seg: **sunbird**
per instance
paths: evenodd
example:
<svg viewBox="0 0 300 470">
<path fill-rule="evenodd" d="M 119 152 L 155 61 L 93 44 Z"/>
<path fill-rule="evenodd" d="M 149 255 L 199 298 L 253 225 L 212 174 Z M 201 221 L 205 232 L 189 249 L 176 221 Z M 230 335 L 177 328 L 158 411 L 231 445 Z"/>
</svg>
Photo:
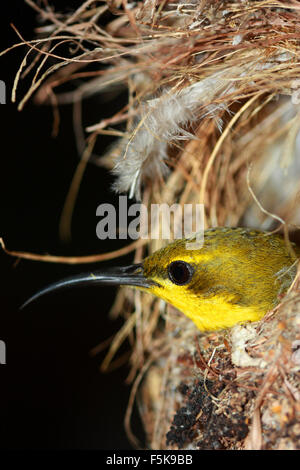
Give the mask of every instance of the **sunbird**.
<svg viewBox="0 0 300 470">
<path fill-rule="evenodd" d="M 64 288 L 94 284 L 99 285 L 122 285 L 134 287 L 150 293 L 170 303 L 192 320 L 200 331 L 226 329 L 235 325 L 259 320 L 279 303 L 281 295 L 285 293 L 295 277 L 297 270 L 297 258 L 300 254 L 300 248 L 292 243 L 289 247 L 284 239 L 279 235 L 246 228 L 225 228 L 208 229 L 204 233 L 204 243 L 201 249 L 186 249 L 187 239 L 179 239 L 145 258 L 142 263 L 72 276 L 57 282 L 41 290 L 24 303 L 22 308 L 45 294 Z"/>
</svg>

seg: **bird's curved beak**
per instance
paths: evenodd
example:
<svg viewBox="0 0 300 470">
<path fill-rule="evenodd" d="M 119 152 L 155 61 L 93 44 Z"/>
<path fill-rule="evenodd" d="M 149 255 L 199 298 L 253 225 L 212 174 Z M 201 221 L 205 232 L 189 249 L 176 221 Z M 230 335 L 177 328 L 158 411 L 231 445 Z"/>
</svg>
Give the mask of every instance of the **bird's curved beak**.
<svg viewBox="0 0 300 470">
<path fill-rule="evenodd" d="M 157 283 L 144 277 L 143 263 L 139 264 L 134 264 L 126 267 L 122 267 L 107 269 L 105 272 L 97 271 L 89 273 L 76 275 L 71 277 L 69 277 L 54 283 L 42 289 L 27 300 L 20 308 L 21 310 L 34 301 L 46 294 L 59 290 L 75 286 L 83 286 L 92 284 L 99 285 L 122 285 L 133 286 L 146 289 Z"/>
</svg>

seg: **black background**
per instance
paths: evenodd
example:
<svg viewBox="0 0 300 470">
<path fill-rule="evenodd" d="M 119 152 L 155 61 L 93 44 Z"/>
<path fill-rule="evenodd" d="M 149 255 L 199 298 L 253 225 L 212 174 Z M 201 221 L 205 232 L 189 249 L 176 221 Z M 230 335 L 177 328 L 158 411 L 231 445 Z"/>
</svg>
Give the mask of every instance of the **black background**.
<svg viewBox="0 0 300 470">
<path fill-rule="evenodd" d="M 50 282 L 80 271 L 92 270 L 96 266 L 72 266 L 21 260 L 16 263 L 16 259 L 0 252 L 0 339 L 5 341 L 7 349 L 7 365 L 0 365 L 0 449 L 132 449 L 122 426 L 130 389 L 124 382 L 129 370 L 125 366 L 108 374 L 103 374 L 98 370 L 105 353 L 91 359 L 89 350 L 119 330 L 123 322 L 119 320 L 113 321 L 107 317 L 116 292 L 114 288 L 82 288 L 56 294 L 43 299 L 21 312 L 17 309 L 28 297 Z M 52 138 L 52 109 L 46 106 L 36 106 L 31 100 L 22 112 L 18 112 L 16 105 L 11 103 L 10 96 L 14 77 L 27 49 L 22 46 L 0 58 L 0 79 L 5 81 L 7 88 L 7 104 L 0 106 L 1 131 L 0 202 L 0 233 L 9 249 L 65 255 L 84 255 L 109 251 L 124 246 L 118 241 L 99 241 L 96 237 L 96 207 L 103 202 L 117 202 L 117 197 L 111 192 L 112 176 L 105 170 L 90 163 L 84 176 L 72 225 L 72 242 L 66 246 L 59 240 L 58 231 L 59 218 L 67 191 L 78 160 L 72 123 L 72 106 L 62 107 L 59 137 Z M 27 40 L 35 37 L 34 29 L 38 24 L 37 14 L 21 0 L 5 2 L 7 10 L 3 12 L 1 4 L 1 50 L 19 41 L 9 23 L 13 23 Z M 84 105 L 84 125 L 95 124 L 103 116 L 110 114 L 124 96 L 120 95 L 113 103 L 102 102 L 99 96 L 88 99 Z M 75 8 L 81 1 L 65 1 L 53 2 L 60 10 Z M 133 429 L 139 437 L 143 438 L 141 425 L 135 410 Z M 26 79 L 18 89 L 18 100 L 24 95 L 29 83 Z M 101 153 L 108 141 L 101 139 L 96 150 Z M 132 257 L 128 256 L 118 260 L 119 264 L 131 263 Z M 112 260 L 108 265 L 117 264 Z"/>
</svg>

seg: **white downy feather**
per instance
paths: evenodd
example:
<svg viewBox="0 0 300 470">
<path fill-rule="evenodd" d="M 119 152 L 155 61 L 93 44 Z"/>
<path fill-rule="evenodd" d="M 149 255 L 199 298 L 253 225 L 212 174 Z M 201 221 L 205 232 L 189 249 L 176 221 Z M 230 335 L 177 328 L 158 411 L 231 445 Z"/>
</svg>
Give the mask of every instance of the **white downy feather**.
<svg viewBox="0 0 300 470">
<path fill-rule="evenodd" d="M 148 177 L 155 178 L 164 177 L 168 171 L 166 163 L 168 145 L 174 140 L 195 139 L 194 135 L 184 129 L 200 118 L 196 111 L 206 102 L 210 103 L 216 97 L 233 87 L 232 83 L 222 78 L 225 72 L 221 72 L 176 92 L 168 90 L 159 98 L 148 101 L 141 106 L 141 117 L 128 142 L 124 142 L 124 152 L 117 160 L 114 171 L 117 176 L 117 180 L 114 186 L 118 192 L 129 192 L 130 197 L 140 198 L 140 186 L 143 179 Z M 204 110 L 200 117 L 209 115 L 217 118 L 219 111 L 224 109 L 224 105 L 209 104 Z M 217 124 L 220 129 L 222 124 L 218 119 Z"/>
</svg>

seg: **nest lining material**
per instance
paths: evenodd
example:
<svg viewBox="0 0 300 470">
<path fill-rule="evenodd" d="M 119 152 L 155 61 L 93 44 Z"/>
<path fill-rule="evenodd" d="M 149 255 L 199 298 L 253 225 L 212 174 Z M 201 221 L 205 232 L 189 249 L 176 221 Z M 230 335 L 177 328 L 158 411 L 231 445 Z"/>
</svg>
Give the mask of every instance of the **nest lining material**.
<svg viewBox="0 0 300 470">
<path fill-rule="evenodd" d="M 75 12 L 62 14 L 39 2 L 25 1 L 38 12 L 43 23 L 36 31 L 43 37 L 32 41 L 20 41 L 28 50 L 16 78 L 13 93 L 14 101 L 20 77 L 33 73 L 32 86 L 19 101 L 19 110 L 33 94 L 37 103 L 52 103 L 54 111 L 54 129 L 59 128 L 59 104 L 74 102 L 75 127 L 78 147 L 82 149 L 86 136 L 88 142 L 66 204 L 65 229 L 70 223 L 79 183 L 97 137 L 106 134 L 118 136 L 120 140 L 97 163 L 112 167 L 116 177 L 115 189 L 140 197 L 144 203 L 205 203 L 206 226 L 242 225 L 266 229 L 284 227 L 285 233 L 300 222 L 298 199 L 300 184 L 299 146 L 300 142 L 299 96 L 300 2 L 269 1 L 151 0 L 132 2 L 126 0 L 86 1 Z M 125 421 L 132 441 L 136 442 L 130 428 L 130 413 L 137 390 L 149 448 L 211 448 L 284 449 L 299 448 L 299 376 L 300 306 L 298 280 L 279 307 L 259 323 L 226 332 L 201 335 L 190 322 L 172 308 L 144 294 L 123 289 L 119 294 L 111 314 L 124 313 L 126 322 L 111 347 L 105 368 L 115 353 L 118 345 L 128 337 L 132 344 L 130 380 L 135 380 Z M 96 93 L 117 93 L 120 88 L 128 90 L 128 104 L 116 114 L 82 130 L 80 116 L 82 99 Z M 73 92 L 60 92 L 60 84 L 85 79 Z M 137 263 L 145 254 L 145 242 L 133 246 Z M 163 240 L 148 241 L 148 251 L 152 252 L 162 246 Z M 66 44 L 72 46 L 66 58 L 62 52 Z M 104 14 L 105 26 L 100 21 Z"/>
</svg>

